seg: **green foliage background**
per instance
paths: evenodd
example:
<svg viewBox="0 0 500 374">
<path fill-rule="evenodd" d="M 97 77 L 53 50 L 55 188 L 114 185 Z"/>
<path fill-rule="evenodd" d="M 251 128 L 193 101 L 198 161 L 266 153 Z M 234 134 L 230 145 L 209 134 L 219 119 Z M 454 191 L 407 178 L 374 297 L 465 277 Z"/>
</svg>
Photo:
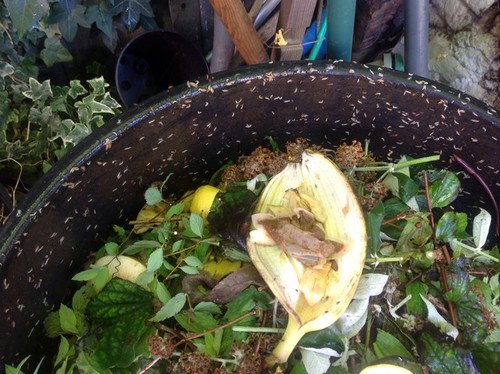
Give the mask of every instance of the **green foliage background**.
<svg viewBox="0 0 500 374">
<path fill-rule="evenodd" d="M 156 28 L 150 0 L 2 0 L 0 4 L 0 170 L 2 174 L 0 182 L 12 196 L 20 184 L 28 188 L 70 149 L 82 139 L 121 111 L 120 105 L 112 96 L 113 88 L 102 76 L 98 61 L 94 61 L 95 66 L 81 75 L 89 78 L 71 77 L 63 84 L 56 84 L 42 77 L 44 72 L 49 72 L 74 59 L 67 45 L 75 40 L 79 28 L 91 29 L 112 54 L 116 51 L 118 40 L 118 30 L 123 29 L 130 33 L 140 27 L 145 30 Z"/>
</svg>

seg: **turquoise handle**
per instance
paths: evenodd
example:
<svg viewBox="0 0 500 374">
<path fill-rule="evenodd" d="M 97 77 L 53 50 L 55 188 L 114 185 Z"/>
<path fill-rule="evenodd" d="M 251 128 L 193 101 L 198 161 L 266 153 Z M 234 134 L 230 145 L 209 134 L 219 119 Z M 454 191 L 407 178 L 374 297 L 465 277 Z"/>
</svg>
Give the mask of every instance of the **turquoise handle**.
<svg viewBox="0 0 500 374">
<path fill-rule="evenodd" d="M 327 32 L 327 56 L 335 60 L 339 59 L 350 62 L 352 57 L 352 48 L 355 16 L 356 0 L 329 0 L 327 3 L 327 17 L 328 21 Z"/>
</svg>

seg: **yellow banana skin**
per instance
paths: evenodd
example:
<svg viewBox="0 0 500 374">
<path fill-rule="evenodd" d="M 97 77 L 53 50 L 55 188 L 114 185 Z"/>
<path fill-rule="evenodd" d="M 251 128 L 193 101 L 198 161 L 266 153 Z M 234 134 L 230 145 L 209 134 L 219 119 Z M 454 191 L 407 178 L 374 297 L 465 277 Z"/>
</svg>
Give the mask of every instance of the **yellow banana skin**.
<svg viewBox="0 0 500 374">
<path fill-rule="evenodd" d="M 301 163 L 290 163 L 283 171 L 272 178 L 262 193 L 254 213 L 292 212 L 297 207 L 308 210 L 314 215 L 316 222 L 324 232 L 325 240 L 330 240 L 342 244 L 341 248 L 328 258 L 320 258 L 322 253 L 312 253 L 304 247 L 308 259 L 318 255 L 317 265 L 309 266 L 309 262 L 301 261 L 301 254 L 284 251 L 284 244 L 261 239 L 266 233 L 250 233 L 247 242 L 248 251 L 253 263 L 276 297 L 289 314 L 289 321 L 282 339 L 269 359 L 269 364 L 277 362 L 285 362 L 300 339 L 305 333 L 322 329 L 331 325 L 342 315 L 352 299 L 362 272 L 366 255 L 366 230 L 363 215 L 355 195 L 343 174 L 334 163 L 321 153 L 304 151 Z M 264 231 L 259 226 L 256 231 Z"/>
</svg>

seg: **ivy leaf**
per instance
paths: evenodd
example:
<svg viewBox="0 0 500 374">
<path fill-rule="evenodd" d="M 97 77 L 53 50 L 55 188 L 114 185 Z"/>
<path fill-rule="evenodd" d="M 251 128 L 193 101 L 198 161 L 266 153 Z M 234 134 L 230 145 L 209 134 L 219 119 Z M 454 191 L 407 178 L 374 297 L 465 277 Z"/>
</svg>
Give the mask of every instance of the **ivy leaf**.
<svg viewBox="0 0 500 374">
<path fill-rule="evenodd" d="M 50 19 L 51 23 L 57 23 L 59 27 L 59 30 L 66 41 L 73 41 L 77 32 L 79 24 L 85 27 L 89 27 L 90 25 L 87 21 L 84 15 L 86 8 L 84 5 L 78 4 L 76 0 L 58 0 L 52 7 Z"/>
<path fill-rule="evenodd" d="M 445 342 L 438 342 L 431 337 L 428 333 L 423 333 L 419 341 L 421 345 L 419 352 L 421 357 L 432 373 L 442 373 L 467 374 L 477 372 L 477 370 L 474 366 L 470 352 L 465 351 L 459 348 L 453 346 Z"/>
<path fill-rule="evenodd" d="M 131 33 L 136 27 L 140 20 L 141 16 L 149 17 L 153 17 L 153 12 L 149 0 L 116 0 L 113 8 L 109 11 L 112 13 L 121 14 L 121 18 L 124 23 L 127 27 Z"/>
<path fill-rule="evenodd" d="M 40 20 L 49 12 L 49 4 L 47 0 L 5 0 L 4 2 L 15 28 L 20 38 L 28 31 L 37 25 Z"/>
<path fill-rule="evenodd" d="M 52 67 L 55 63 L 72 61 L 73 57 L 69 51 L 62 45 L 60 39 L 56 37 L 53 37 L 45 39 L 44 44 L 44 49 L 40 52 L 40 56 L 44 62 L 47 67 Z"/>
<path fill-rule="evenodd" d="M 459 192 L 460 186 L 460 182 L 456 175 L 452 172 L 447 171 L 442 178 L 435 181 L 429 186 L 429 194 L 431 205 L 432 207 L 441 208 L 448 206 L 457 196 Z"/>
<path fill-rule="evenodd" d="M 111 40 L 113 36 L 112 27 L 113 29 L 113 17 L 106 9 L 102 4 L 106 2 L 101 2 L 100 6 L 96 4 L 88 6 L 85 15 L 86 20 L 90 25 L 95 23 L 97 28 L 103 32 Z"/>
<path fill-rule="evenodd" d="M 28 85 L 29 83 L 29 89 L 23 91 L 22 94 L 26 97 L 33 101 L 39 101 L 44 102 L 53 96 L 51 85 L 49 80 L 46 80 L 41 83 L 34 78 L 29 78 Z"/>
</svg>

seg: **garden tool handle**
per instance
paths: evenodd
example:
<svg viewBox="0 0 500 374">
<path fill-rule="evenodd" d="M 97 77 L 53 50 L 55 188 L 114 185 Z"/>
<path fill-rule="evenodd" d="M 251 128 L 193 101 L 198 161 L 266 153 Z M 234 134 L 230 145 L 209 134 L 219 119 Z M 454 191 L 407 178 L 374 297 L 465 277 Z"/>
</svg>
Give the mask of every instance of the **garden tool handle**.
<svg viewBox="0 0 500 374">
<path fill-rule="evenodd" d="M 209 0 L 212 6 L 227 30 L 236 47 L 246 63 L 250 65 L 269 61 L 269 57 L 262 41 L 254 27 L 251 20 L 246 11 L 242 2 L 233 0 Z"/>
</svg>

